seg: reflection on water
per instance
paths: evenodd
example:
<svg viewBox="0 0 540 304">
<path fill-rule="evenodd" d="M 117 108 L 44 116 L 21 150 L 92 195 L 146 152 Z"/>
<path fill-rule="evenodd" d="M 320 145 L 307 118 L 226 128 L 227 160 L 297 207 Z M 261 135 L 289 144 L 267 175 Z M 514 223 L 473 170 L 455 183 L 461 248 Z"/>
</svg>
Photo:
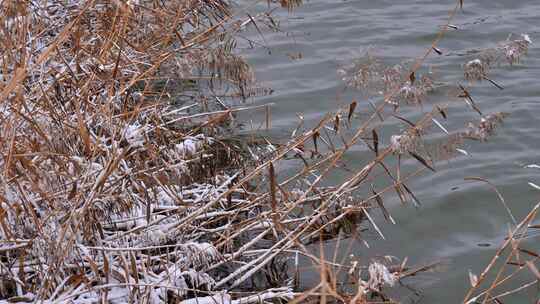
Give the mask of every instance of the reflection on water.
<svg viewBox="0 0 540 304">
<path fill-rule="evenodd" d="M 437 172 L 418 177 L 410 185 L 424 205 L 419 209 L 399 206 L 398 199 L 389 195 L 385 198 L 398 225 L 380 225 L 388 240 L 379 240 L 374 236 L 369 237 L 370 249 L 354 241 L 351 250 L 357 257 L 366 258 L 375 255 L 393 255 L 401 259 L 407 256 L 412 263 L 423 263 L 438 260 L 447 261 L 445 272 L 421 275 L 412 284 L 424 292 L 423 303 L 458 303 L 468 287 L 468 270 L 477 273 L 482 270 L 507 232 L 510 220 L 493 191 L 483 184 L 463 181 L 464 176 L 482 176 L 494 183 L 505 197 L 515 216 L 520 219 L 538 201 L 540 192 L 527 185 L 528 180 L 540 182 L 540 170 L 526 169 L 523 165 L 540 162 L 540 87 L 537 82 L 540 77 L 540 51 L 534 41 L 540 41 L 540 1 L 469 1 L 453 22 L 460 29 L 450 31 L 439 46 L 445 55 L 431 58 L 426 62 L 439 77 L 441 91 L 433 93 L 436 98 L 445 98 L 444 87 L 463 80 L 462 64 L 474 58 L 466 55 L 479 48 L 490 47 L 503 40 L 511 33 L 529 33 L 533 42 L 524 61 L 516 66 L 502 66 L 492 70 L 489 76 L 505 87 L 502 92 L 486 82 L 474 85 L 473 93 L 480 108 L 487 112 L 503 111 L 511 113 L 497 135 L 484 144 L 468 143 L 466 149 L 471 154 L 437 164 Z M 271 55 L 260 49 L 246 52 L 246 56 L 255 66 L 258 79 L 275 90 L 273 95 L 258 99 L 256 103 L 275 102 L 272 112 L 273 121 L 271 133 L 280 137 L 287 136 L 297 123 L 296 113 L 302 113 L 307 122 L 313 123 L 325 113 L 350 102 L 353 96 L 361 100 L 359 92 L 348 91 L 342 94 L 343 87 L 336 74 L 336 68 L 371 46 L 383 61 L 392 64 L 421 55 L 431 43 L 440 25 L 444 24 L 454 1 L 340 1 L 314 0 L 289 15 L 282 13 L 282 28 L 289 33 L 264 33 Z M 459 130 L 474 114 L 459 103 L 449 109 L 452 124 L 448 125 L 449 130 Z M 369 155 L 363 147 L 354 147 L 345 157 L 352 165 L 359 167 Z M 538 239 L 533 239 L 526 245 L 538 248 Z M 303 282 L 308 284 L 311 278 L 305 277 Z M 327 244 L 330 253 L 334 244 Z M 425 107 L 426 112 L 430 109 L 429 102 Z M 523 295 L 526 300 L 532 295 Z M 383 222 L 382 216 L 376 220 Z"/>
</svg>

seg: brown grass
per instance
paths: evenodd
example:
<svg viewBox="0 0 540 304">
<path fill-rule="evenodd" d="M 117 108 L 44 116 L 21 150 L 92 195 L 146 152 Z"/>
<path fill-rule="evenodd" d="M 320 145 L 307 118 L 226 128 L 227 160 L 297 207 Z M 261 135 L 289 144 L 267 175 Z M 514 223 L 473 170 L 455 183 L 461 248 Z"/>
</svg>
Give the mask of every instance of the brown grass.
<svg viewBox="0 0 540 304">
<path fill-rule="evenodd" d="M 357 236 L 360 222 L 369 224 L 381 237 L 385 237 L 370 213 L 380 207 L 388 221 L 394 221 L 382 201 L 385 193 L 396 192 L 403 203 L 421 204 L 407 184 L 412 177 L 436 167 L 425 135 L 434 134 L 433 123 L 443 131 L 437 144 L 445 158 L 452 157 L 465 139 L 487 140 L 504 115 L 492 112 L 461 130 L 450 134 L 439 120 L 448 118 L 443 104 L 437 103 L 416 122 L 399 115 L 401 106 L 425 105 L 425 98 L 433 89 L 431 77 L 418 75 L 423 62 L 432 52 L 448 27 L 444 27 L 426 53 L 407 67 L 386 67 L 372 56 L 341 71 L 346 83 L 360 89 L 385 88 L 372 108 L 360 99 L 323 117 L 315 128 L 305 129 L 300 125 L 288 141 L 279 145 L 259 136 L 238 137 L 235 113 L 261 107 L 230 104 L 272 92 L 256 83 L 251 68 L 235 50 L 238 32 L 252 26 L 261 34 L 258 24 L 271 18 L 268 12 L 254 15 L 247 14 L 247 8 L 232 12 L 228 2 L 217 0 L 189 1 L 51 1 L 46 6 L 35 2 L 11 1 L 1 3 L 0 114 L 1 145 L 0 232 L 0 299 L 25 302 L 41 301 L 82 303 L 86 301 L 149 303 L 214 303 L 305 300 L 350 302 L 394 301 L 384 294 L 387 286 L 432 267 L 407 268 L 405 262 L 393 268 L 384 260 L 348 267 L 350 283 L 338 284 L 336 269 L 346 269 L 344 264 L 311 255 L 305 246 L 323 240 Z M 321 284 L 303 293 L 293 287 L 289 258 L 302 255 L 320 267 Z M 374 152 L 358 170 L 352 170 L 346 179 L 331 185 L 321 185 L 328 175 L 341 167 L 344 154 L 361 141 Z M 305 165 L 289 177 L 279 177 L 279 162 L 293 158 L 301 160 Z M 404 131 L 385 139 L 378 135 L 384 121 L 402 123 Z M 301 0 L 278 2 L 290 10 L 301 4 Z M 400 169 L 402 161 L 417 165 L 411 172 Z M 386 176 L 386 184 L 373 186 L 375 177 Z M 523 42 L 515 42 L 507 47 L 522 52 Z M 360 121 L 357 115 L 361 111 L 369 112 L 368 118 Z M 449 19 L 449 23 L 462 5 L 458 2 Z M 509 61 L 516 64 L 520 57 L 514 52 Z M 459 96 L 471 103 L 471 95 Z M 266 125 L 271 125 L 268 110 Z"/>
</svg>

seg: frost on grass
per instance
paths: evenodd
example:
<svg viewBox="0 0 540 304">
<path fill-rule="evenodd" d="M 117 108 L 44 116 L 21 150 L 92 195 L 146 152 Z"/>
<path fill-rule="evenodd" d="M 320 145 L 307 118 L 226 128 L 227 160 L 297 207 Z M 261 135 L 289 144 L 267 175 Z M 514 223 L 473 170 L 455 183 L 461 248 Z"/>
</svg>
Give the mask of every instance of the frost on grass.
<svg viewBox="0 0 540 304">
<path fill-rule="evenodd" d="M 0 60 L 2 101 L 0 108 L 2 139 L 9 138 L 10 145 L 1 145 L 0 210 L 0 298 L 32 302 L 85 303 L 100 301 L 115 303 L 160 303 L 186 300 L 205 294 L 222 292 L 212 290 L 230 263 L 225 257 L 239 247 L 249 233 L 233 234 L 246 219 L 246 211 L 230 212 L 249 206 L 252 187 L 230 188 L 239 178 L 238 168 L 246 169 L 257 164 L 242 144 L 229 137 L 237 126 L 233 117 L 237 109 L 228 107 L 237 100 L 270 93 L 257 86 L 252 70 L 234 50 L 236 43 L 232 34 L 245 28 L 257 15 L 231 18 L 229 3 L 215 0 L 193 2 L 161 1 L 158 9 L 152 1 L 94 2 L 72 0 L 28 3 L 10 1 L 0 6 L 0 24 L 3 56 Z M 251 146 L 251 151 L 265 150 L 266 143 Z M 209 31 L 216 23 L 221 25 L 215 32 Z M 249 258 L 239 254 L 234 262 Z M 224 265 L 218 269 L 211 268 L 220 263 Z"/>
<path fill-rule="evenodd" d="M 131 124 L 133 125 L 128 125 L 124 133 L 124 136 L 130 146 L 135 147 L 140 147 L 144 145 L 145 139 L 144 137 L 146 128 L 137 124 Z"/>
<path fill-rule="evenodd" d="M 382 264 L 377 262 L 373 262 L 368 266 L 369 279 L 367 283 L 370 288 L 376 290 L 380 290 L 382 286 L 388 286 L 392 287 L 397 282 L 397 278 L 394 274 L 390 272 L 386 266 Z"/>
<path fill-rule="evenodd" d="M 211 137 L 207 137 L 202 134 L 195 136 L 190 136 L 186 138 L 180 143 L 175 145 L 176 152 L 183 157 L 195 155 L 199 150 L 200 152 L 205 144 L 210 144 L 214 141 Z"/>
<path fill-rule="evenodd" d="M 484 79 L 488 74 L 489 66 L 486 62 L 481 60 L 482 59 L 475 59 L 466 63 L 464 69 L 464 75 L 466 80 L 473 81 L 480 81 Z"/>
</svg>

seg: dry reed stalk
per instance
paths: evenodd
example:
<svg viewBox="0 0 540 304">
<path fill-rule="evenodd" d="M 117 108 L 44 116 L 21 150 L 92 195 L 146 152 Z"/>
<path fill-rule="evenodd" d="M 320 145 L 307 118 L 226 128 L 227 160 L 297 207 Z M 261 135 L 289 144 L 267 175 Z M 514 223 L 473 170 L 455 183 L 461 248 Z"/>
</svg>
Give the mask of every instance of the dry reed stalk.
<svg viewBox="0 0 540 304">
<path fill-rule="evenodd" d="M 538 254 L 531 252 L 533 259 L 527 261 L 524 265 L 531 265 L 533 266 L 519 267 L 515 272 L 508 276 L 501 278 L 506 267 L 511 259 L 515 259 L 520 262 L 519 253 L 521 251 L 520 244 L 522 238 L 517 237 L 527 229 L 531 222 L 535 220 L 540 206 L 540 202 L 531 209 L 531 210 L 509 233 L 507 238 L 497 251 L 492 259 L 469 290 L 464 298 L 463 303 L 474 303 L 481 299 L 483 304 L 492 299 L 496 299 L 529 287 L 533 284 L 526 284 L 512 291 L 495 296 L 490 296 L 494 288 L 499 286 L 508 281 L 518 273 L 523 270 L 530 269 L 534 274 L 538 260 Z M 491 270 L 495 268 L 496 262 L 506 254 L 504 262 L 500 267 L 488 288 L 479 292 L 481 285 L 488 279 L 488 275 Z M 508 253 L 503 252 L 510 246 L 512 247 Z M 539 282 L 538 277 L 534 283 Z M 477 296 L 473 296 L 476 292 Z"/>
</svg>

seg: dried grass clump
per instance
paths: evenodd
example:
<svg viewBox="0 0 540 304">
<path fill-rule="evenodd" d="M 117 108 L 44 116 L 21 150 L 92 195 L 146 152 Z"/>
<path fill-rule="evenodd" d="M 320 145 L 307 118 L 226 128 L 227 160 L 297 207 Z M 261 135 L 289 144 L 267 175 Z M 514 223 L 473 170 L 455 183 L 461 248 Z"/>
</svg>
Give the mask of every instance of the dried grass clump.
<svg viewBox="0 0 540 304">
<path fill-rule="evenodd" d="M 389 299 L 385 291 L 399 280 L 431 267 L 407 268 L 405 261 L 397 266 L 378 261 L 364 267 L 357 264 L 348 273 L 352 283 L 338 287 L 330 261 L 310 253 L 306 246 L 318 241 L 360 236 L 358 227 L 375 231 L 381 238 L 385 236 L 371 214 L 380 209 L 389 223 L 395 223 L 383 202 L 383 194 L 394 191 L 403 203 L 419 204 L 419 200 L 406 183 L 426 169 L 435 171 L 434 160 L 428 153 L 426 135 L 440 135 L 448 150 L 464 136 L 450 134 L 435 117 L 448 118 L 443 106 L 437 105 L 415 122 L 384 110 L 390 105 L 420 104 L 432 86 L 431 78 L 414 76 L 421 64 L 385 67 L 370 61 L 351 67 L 353 84 L 382 91 L 382 97 L 371 109 L 355 101 L 324 116 L 314 128 L 304 129 L 301 124 L 284 145 L 261 138 L 242 138 L 235 135 L 235 113 L 257 107 L 231 107 L 229 101 L 244 100 L 258 90 L 251 69 L 235 51 L 235 34 L 261 19 L 267 21 L 269 14 L 241 17 L 230 11 L 229 2 L 213 0 L 195 1 L 170 1 L 102 2 L 73 0 L 49 5 L 38 3 L 7 2 L 1 6 L 2 45 L 0 97 L 1 158 L 0 163 L 0 299 L 25 302 L 243 303 L 300 301 L 311 297 L 361 303 Z M 358 169 L 349 170 L 346 178 L 329 183 L 326 178 L 340 167 L 346 153 L 361 142 L 374 152 Z M 321 283 L 309 292 L 301 293 L 296 287 L 300 255 L 321 267 Z M 296 157 L 304 165 L 286 177 L 280 176 L 279 164 Z M 475 128 L 479 135 L 492 135 L 498 115 L 488 116 Z M 388 120 L 403 124 L 404 130 L 385 139 L 378 135 Z M 415 170 L 410 172 L 400 167 L 406 151 Z M 368 111 L 369 117 L 357 125 L 354 120 L 358 111 Z M 280 1 L 280 5 L 292 9 L 302 1 Z M 445 133 L 432 132 L 433 122 Z M 397 157 L 396 166 L 387 165 Z M 334 261 L 332 267 L 345 268 Z M 367 268 L 368 278 L 360 271 Z"/>
<path fill-rule="evenodd" d="M 245 212 L 230 212 L 249 202 L 250 188 L 230 189 L 242 174 L 241 165 L 257 164 L 248 151 L 260 149 L 245 139 L 240 145 L 228 136 L 235 126 L 234 113 L 250 108 L 230 108 L 227 104 L 230 100 L 269 93 L 256 87 L 251 69 L 222 38 L 241 30 L 260 17 L 235 17 L 225 1 L 171 1 L 101 2 L 76 0 L 65 2 L 4 2 L 0 8 L 1 45 L 0 122 L 2 130 L 0 168 L 0 298 L 26 302 L 43 301 L 82 303 L 88 301 L 136 302 L 155 303 L 194 298 L 202 291 L 210 293 L 216 284 L 216 276 L 207 269 L 225 260 L 224 256 L 236 246 L 217 245 L 221 234 L 232 235 L 236 227 L 234 215 L 246 216 Z M 286 297 L 288 291 L 278 290 L 266 298 Z M 201 210 L 206 212 L 192 217 L 193 213 Z"/>
</svg>

